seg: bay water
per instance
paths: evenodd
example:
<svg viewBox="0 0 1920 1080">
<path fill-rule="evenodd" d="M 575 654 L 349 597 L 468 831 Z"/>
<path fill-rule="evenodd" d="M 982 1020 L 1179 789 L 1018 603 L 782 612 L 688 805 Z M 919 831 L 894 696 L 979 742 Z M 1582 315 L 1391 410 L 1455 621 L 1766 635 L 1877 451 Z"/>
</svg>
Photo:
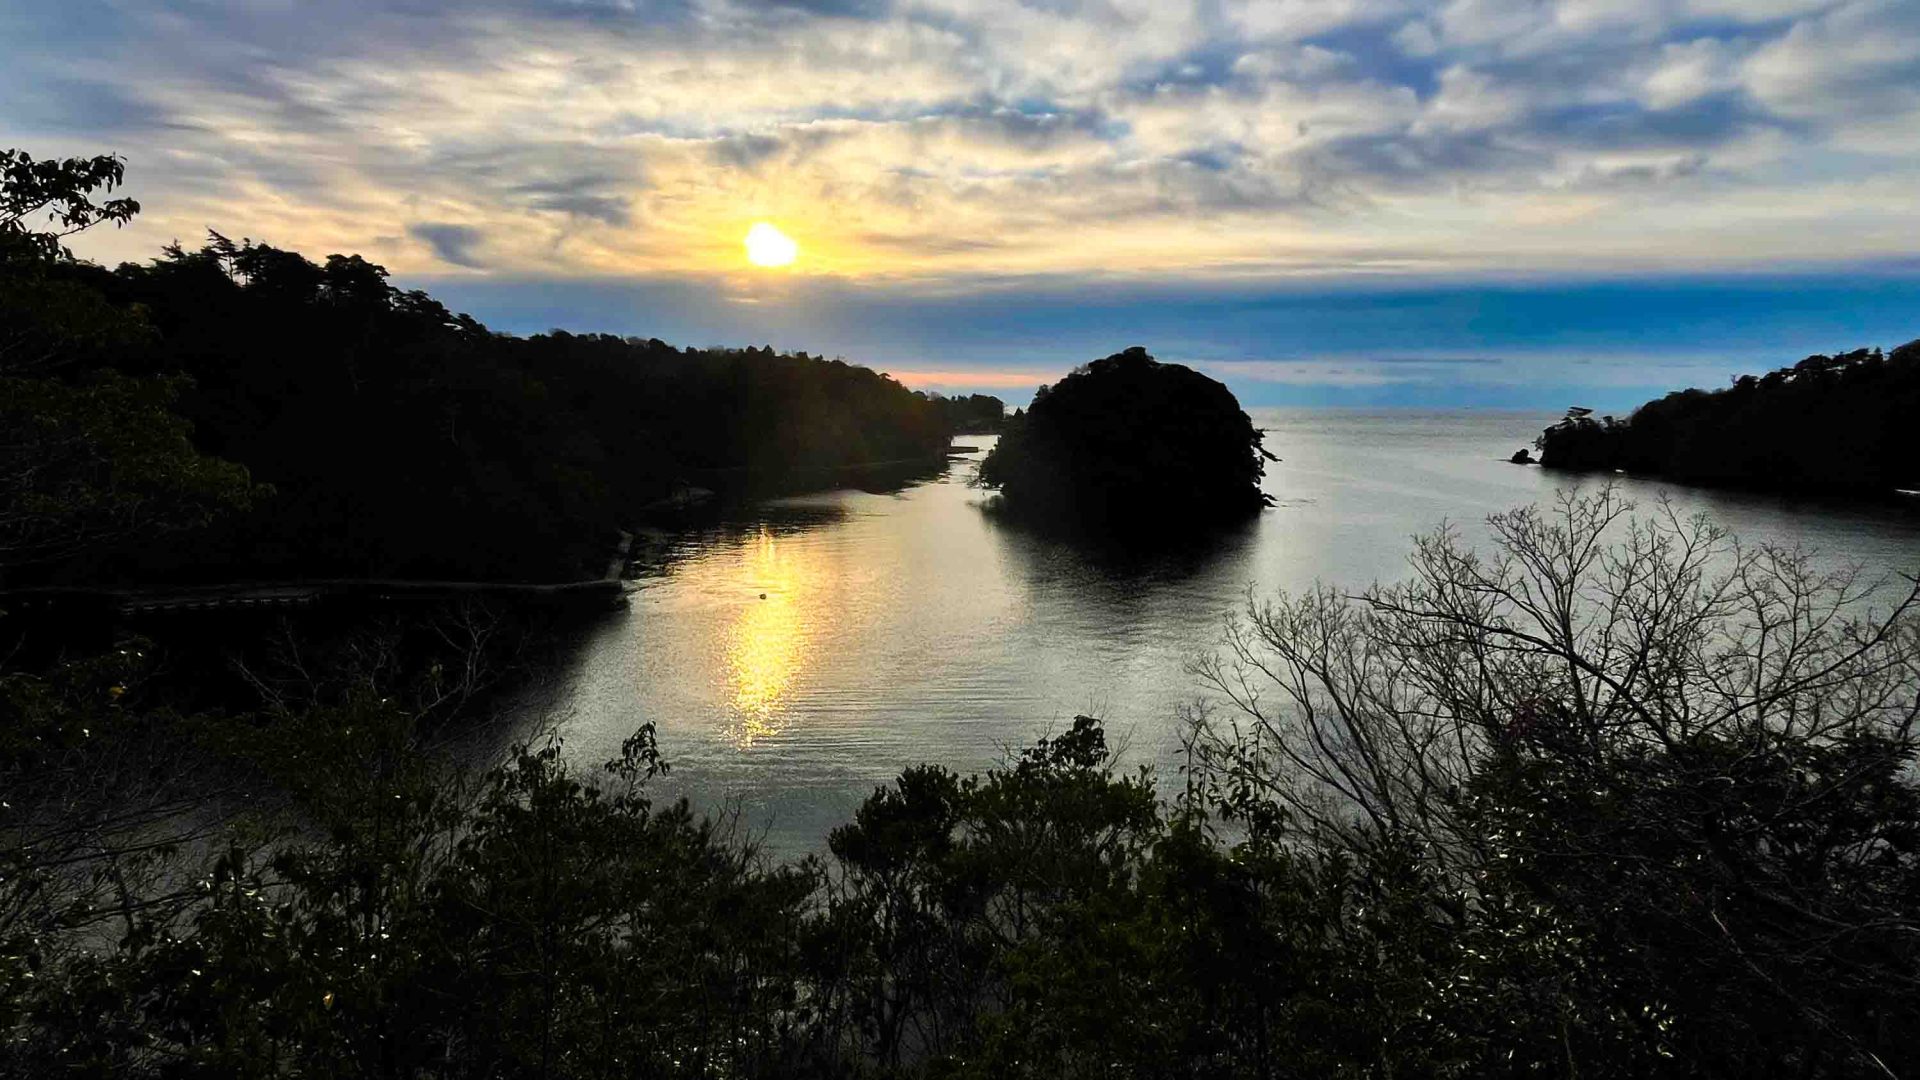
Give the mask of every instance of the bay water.
<svg viewBox="0 0 1920 1080">
<path fill-rule="evenodd" d="M 1486 515 L 1613 479 L 1643 509 L 1666 497 L 1684 514 L 1704 512 L 1748 543 L 1797 544 L 1876 575 L 1920 571 L 1920 505 L 1817 500 L 1692 488 L 1644 479 L 1564 475 L 1506 461 L 1555 416 L 1523 412 L 1299 409 L 1255 411 L 1275 455 L 1264 485 L 1277 504 L 1244 527 L 1173 549 L 1149 553 L 1040 536 L 989 513 L 987 494 L 967 484 L 980 454 L 957 460 L 945 474 L 888 494 L 836 490 L 757 504 L 676 537 L 659 571 L 636 581 L 629 608 L 594 628 L 555 690 L 550 718 L 570 757 L 586 766 L 609 760 L 638 725 L 652 722 L 672 771 L 659 788 L 711 811 L 731 810 L 779 856 L 810 852 L 874 790 L 909 765 L 933 761 L 964 773 L 982 770 L 1083 713 L 1102 716 L 1126 763 L 1152 765 L 1164 784 L 1176 782 L 1181 710 L 1204 693 L 1188 665 L 1219 642 L 1224 619 L 1248 600 L 1324 581 L 1350 590 L 1403 576 L 1411 537 L 1450 521 L 1471 543 L 1484 541 Z M 983 449 L 993 438 L 959 440 Z"/>
</svg>

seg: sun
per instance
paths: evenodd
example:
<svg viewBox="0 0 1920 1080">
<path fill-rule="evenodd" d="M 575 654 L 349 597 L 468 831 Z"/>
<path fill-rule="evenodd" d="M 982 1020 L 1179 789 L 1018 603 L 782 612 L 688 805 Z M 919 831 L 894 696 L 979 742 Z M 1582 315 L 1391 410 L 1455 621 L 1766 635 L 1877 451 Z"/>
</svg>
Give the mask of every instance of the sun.
<svg viewBox="0 0 1920 1080">
<path fill-rule="evenodd" d="M 765 267 L 776 267 L 788 265 L 794 262 L 798 254 L 799 248 L 797 243 L 772 224 L 763 221 L 753 224 L 743 240 L 749 261 L 755 265 Z"/>
</svg>

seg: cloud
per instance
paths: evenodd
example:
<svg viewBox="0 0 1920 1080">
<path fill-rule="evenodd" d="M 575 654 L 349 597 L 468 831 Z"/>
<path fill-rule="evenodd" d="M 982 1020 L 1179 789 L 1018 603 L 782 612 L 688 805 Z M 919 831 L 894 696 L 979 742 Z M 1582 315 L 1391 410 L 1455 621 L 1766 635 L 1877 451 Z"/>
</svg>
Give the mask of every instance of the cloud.
<svg viewBox="0 0 1920 1080">
<path fill-rule="evenodd" d="M 1404 381 L 1413 381 L 1414 376 L 1404 371 L 1398 372 L 1358 362 L 1328 362 L 1259 360 L 1249 361 L 1203 362 L 1197 365 L 1205 371 L 1220 377 L 1255 383 L 1298 386 L 1376 387 Z"/>
<path fill-rule="evenodd" d="M 593 194 L 589 192 L 547 188 L 537 185 L 528 185 L 521 189 L 529 195 L 528 205 L 534 209 L 561 213 L 577 218 L 587 219 L 611 226 L 625 226 L 631 223 L 630 200 L 624 196 Z"/>
<path fill-rule="evenodd" d="M 477 269 L 485 265 L 473 251 L 484 242 L 484 235 L 480 230 L 464 225 L 440 223 L 417 223 L 408 226 L 408 234 L 426 243 L 440 260 L 458 266 Z"/>
<path fill-rule="evenodd" d="M 989 368 L 925 369 L 892 367 L 885 372 L 904 385 L 914 389 L 941 390 L 949 388 L 963 388 L 970 391 L 991 389 L 1028 391 L 1057 381 L 1065 375 L 1065 369 L 1012 370 Z"/>
<path fill-rule="evenodd" d="M 1887 0 L 1857 0 L 1815 17 L 1796 22 L 1787 31 L 1752 50 L 1738 69 L 1741 83 L 1757 102 L 1780 113 L 1848 127 L 1852 121 L 1912 120 L 1920 117 L 1920 12 L 1910 3 Z"/>
<path fill-rule="evenodd" d="M 748 171 L 771 159 L 786 149 L 787 145 L 782 139 L 766 135 L 750 134 L 725 136 L 711 141 L 709 145 L 711 153 L 718 164 Z"/>
<path fill-rule="evenodd" d="M 1806 234 L 1839 261 L 1912 257 L 1920 160 L 1920 11 L 1910 0 L 481 0 L 343 0 L 327 5 L 179 0 L 77 7 L 59 0 L 20 0 L 0 15 L 0 140 L 40 152 L 122 151 L 146 211 L 132 229 L 86 239 L 82 249 L 104 260 L 145 257 L 169 238 L 215 227 L 312 251 L 359 250 L 402 271 L 456 264 L 547 275 L 720 275 L 739 269 L 739 236 L 753 219 L 774 219 L 803 243 L 795 274 L 936 284 L 1033 274 L 1239 279 L 1450 272 L 1560 274 L 1670 267 L 1755 268 L 1806 257 Z"/>
</svg>

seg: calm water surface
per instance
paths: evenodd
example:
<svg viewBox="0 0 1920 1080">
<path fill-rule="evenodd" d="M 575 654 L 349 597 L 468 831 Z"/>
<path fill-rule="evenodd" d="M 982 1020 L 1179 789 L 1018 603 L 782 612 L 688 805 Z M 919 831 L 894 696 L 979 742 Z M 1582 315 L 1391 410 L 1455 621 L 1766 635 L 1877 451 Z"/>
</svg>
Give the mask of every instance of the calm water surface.
<svg viewBox="0 0 1920 1080">
<path fill-rule="evenodd" d="M 1350 586 L 1402 576 L 1410 536 L 1451 520 L 1477 540 L 1485 514 L 1551 497 L 1556 488 L 1588 482 L 1504 462 L 1553 416 L 1515 412 L 1274 410 L 1255 413 L 1281 463 L 1271 466 L 1265 486 L 1279 504 L 1248 526 L 1194 550 L 1143 558 L 1119 556 L 1036 537 L 982 512 L 983 494 L 966 486 L 974 462 L 960 460 L 946 476 L 891 495 L 844 491 L 776 501 L 679 540 L 665 574 L 640 581 L 629 609 L 595 630 L 566 681 L 561 727 L 569 755 L 582 763 L 605 762 L 640 723 L 654 722 L 673 771 L 666 789 L 712 809 L 732 803 L 779 854 L 814 850 L 866 795 L 909 765 L 930 761 L 974 772 L 1083 712 L 1103 716 L 1131 762 L 1153 764 L 1170 778 L 1182 707 L 1201 693 L 1185 665 L 1218 639 L 1222 619 L 1248 595 L 1303 587 L 1318 579 Z M 1624 481 L 1636 502 L 1670 494 L 1684 511 L 1704 510 L 1748 541 L 1798 543 L 1878 572 L 1920 569 L 1920 514 L 1904 507 L 1833 504 Z"/>
</svg>

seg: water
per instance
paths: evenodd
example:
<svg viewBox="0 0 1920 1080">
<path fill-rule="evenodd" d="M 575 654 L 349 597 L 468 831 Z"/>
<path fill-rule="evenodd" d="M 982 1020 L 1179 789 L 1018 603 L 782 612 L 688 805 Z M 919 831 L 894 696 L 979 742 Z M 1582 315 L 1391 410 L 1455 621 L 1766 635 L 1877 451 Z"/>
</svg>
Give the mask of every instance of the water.
<svg viewBox="0 0 1920 1080">
<path fill-rule="evenodd" d="M 870 792 L 909 765 L 934 761 L 963 772 L 981 770 L 1082 712 L 1101 715 L 1130 762 L 1152 764 L 1171 777 L 1181 708 L 1201 694 L 1186 665 L 1218 640 L 1222 619 L 1254 594 L 1326 581 L 1355 587 L 1403 574 L 1409 537 L 1450 519 L 1474 540 L 1485 515 L 1594 481 L 1506 463 L 1505 458 L 1555 417 L 1531 412 L 1268 410 L 1254 415 L 1282 462 L 1271 466 L 1265 486 L 1279 504 L 1247 527 L 1185 552 L 1133 558 L 1039 538 L 982 512 L 983 493 L 965 486 L 974 464 L 959 461 L 947 476 L 891 495 L 844 491 L 776 501 L 679 542 L 666 572 L 639 585 L 629 610 L 606 622 L 586 643 L 565 687 L 561 730 L 570 756 L 584 763 L 605 762 L 640 723 L 653 721 L 674 771 L 665 787 L 710 809 L 733 805 L 778 854 L 815 850 Z M 1920 516 L 1911 507 L 1828 503 L 1625 480 L 1621 485 L 1642 505 L 1668 493 L 1685 513 L 1703 509 L 1748 542 L 1797 543 L 1878 572 L 1920 569 Z"/>
</svg>

